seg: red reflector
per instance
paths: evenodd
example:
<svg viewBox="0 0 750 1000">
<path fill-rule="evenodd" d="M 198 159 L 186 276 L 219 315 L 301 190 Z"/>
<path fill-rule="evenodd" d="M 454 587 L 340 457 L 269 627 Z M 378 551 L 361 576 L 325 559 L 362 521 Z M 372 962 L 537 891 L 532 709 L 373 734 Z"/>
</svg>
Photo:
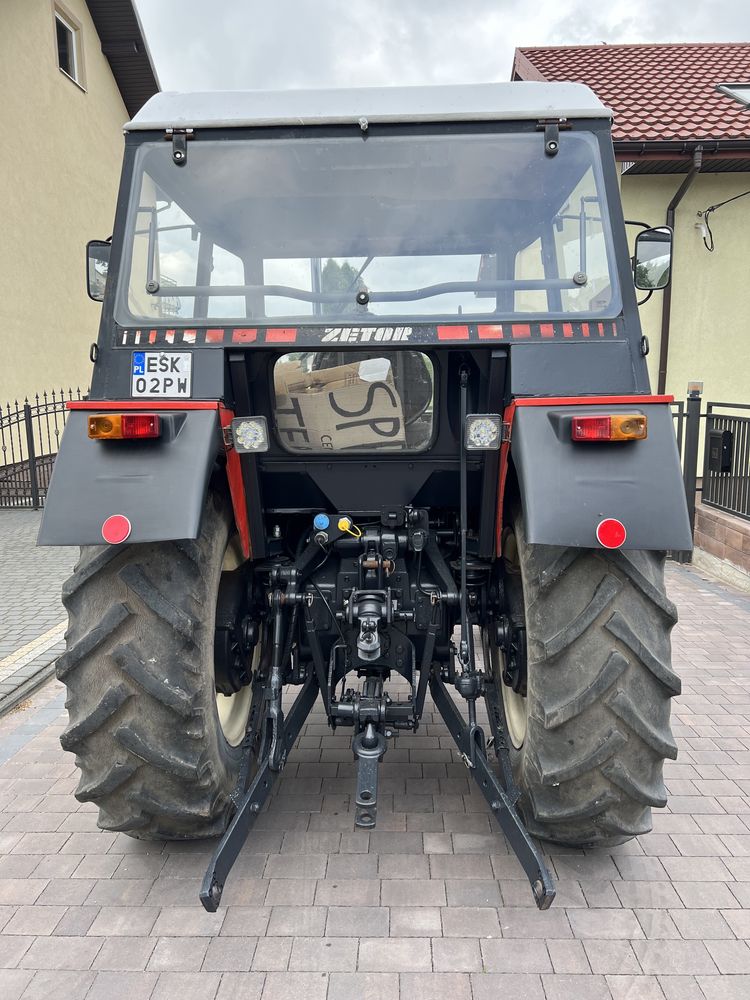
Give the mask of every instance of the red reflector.
<svg viewBox="0 0 750 1000">
<path fill-rule="evenodd" d="M 128 539 L 132 529 L 131 523 L 127 517 L 121 514 L 116 514 L 108 517 L 102 525 L 101 532 L 103 539 L 110 544 L 120 544 Z"/>
<path fill-rule="evenodd" d="M 160 436 L 160 417 L 156 414 L 132 413 L 134 414 L 122 414 L 121 420 L 122 438 L 155 438 Z"/>
<path fill-rule="evenodd" d="M 596 535 L 597 539 L 602 546 L 608 549 L 615 549 L 621 547 L 625 542 L 627 535 L 626 529 L 622 522 L 614 518 L 606 518 L 599 523 L 596 530 Z"/>
<path fill-rule="evenodd" d="M 580 416 L 572 418 L 572 440 L 577 441 L 610 441 L 611 429 L 611 418 L 608 414 L 601 416 Z"/>
</svg>

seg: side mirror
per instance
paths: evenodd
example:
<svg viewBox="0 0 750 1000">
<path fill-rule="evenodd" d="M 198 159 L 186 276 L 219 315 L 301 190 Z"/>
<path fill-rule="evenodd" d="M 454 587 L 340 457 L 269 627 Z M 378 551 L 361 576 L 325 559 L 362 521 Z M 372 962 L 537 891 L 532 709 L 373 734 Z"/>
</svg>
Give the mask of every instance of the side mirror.
<svg viewBox="0 0 750 1000">
<path fill-rule="evenodd" d="M 100 302 L 104 299 L 111 249 L 111 243 L 99 240 L 91 240 L 87 245 L 87 293 L 92 300 Z"/>
<path fill-rule="evenodd" d="M 643 230 L 637 237 L 635 243 L 635 252 L 633 261 L 634 283 L 637 289 L 650 291 L 664 289 L 670 284 L 671 275 L 672 230 L 665 226 Z"/>
</svg>

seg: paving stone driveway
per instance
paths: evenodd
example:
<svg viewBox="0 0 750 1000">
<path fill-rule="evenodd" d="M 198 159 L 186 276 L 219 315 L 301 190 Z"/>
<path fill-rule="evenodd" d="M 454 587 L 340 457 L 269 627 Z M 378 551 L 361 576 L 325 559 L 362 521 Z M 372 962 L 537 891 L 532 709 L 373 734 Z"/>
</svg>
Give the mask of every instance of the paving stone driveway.
<svg viewBox="0 0 750 1000">
<path fill-rule="evenodd" d="M 521 870 L 490 821 L 482 797 L 470 783 L 443 725 L 427 712 L 427 724 L 417 737 L 401 736 L 383 761 L 378 831 L 354 831 L 351 803 L 353 776 L 348 737 L 329 734 L 321 714 L 312 717 L 273 798 L 233 871 L 220 912 L 206 915 L 196 900 L 210 845 L 143 843 L 96 829 L 94 809 L 71 796 L 77 781 L 72 759 L 57 744 L 64 721 L 61 690 L 54 681 L 37 694 L 29 708 L 0 719 L 0 747 L 10 739 L 16 752 L 0 769 L 0 998 L 175 1000 L 325 1000 L 440 1000 L 749 1000 L 750 989 L 750 599 L 702 580 L 688 569 L 670 566 L 670 590 L 682 613 L 674 637 L 675 663 L 683 679 L 683 694 L 674 704 L 674 729 L 681 751 L 677 763 L 667 762 L 668 809 L 655 815 L 654 833 L 617 849 L 587 852 L 550 848 L 550 861 L 558 883 L 558 898 L 549 913 L 537 913 Z"/>
<path fill-rule="evenodd" d="M 41 520 L 41 511 L 22 510 L 0 510 L 0 702 L 46 669 L 64 649 L 63 634 L 67 617 L 60 601 L 61 583 L 70 573 L 78 554 L 78 547 L 36 547 L 36 538 Z"/>
</svg>

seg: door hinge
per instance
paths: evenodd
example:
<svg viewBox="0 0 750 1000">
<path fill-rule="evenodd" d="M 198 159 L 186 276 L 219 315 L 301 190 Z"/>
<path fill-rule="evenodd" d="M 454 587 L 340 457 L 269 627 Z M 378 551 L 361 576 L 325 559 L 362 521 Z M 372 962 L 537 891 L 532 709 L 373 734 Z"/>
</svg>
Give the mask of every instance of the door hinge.
<svg viewBox="0 0 750 1000">
<path fill-rule="evenodd" d="M 537 130 L 544 130 L 544 150 L 546 155 L 551 157 L 556 156 L 559 150 L 559 133 L 561 129 L 568 131 L 571 127 L 566 118 L 554 118 L 552 119 L 541 119 L 537 121 Z"/>
<path fill-rule="evenodd" d="M 173 162 L 179 166 L 184 166 L 187 161 L 187 140 L 193 137 L 193 128 L 167 128 L 165 131 L 165 139 L 172 141 L 172 154 Z"/>
</svg>

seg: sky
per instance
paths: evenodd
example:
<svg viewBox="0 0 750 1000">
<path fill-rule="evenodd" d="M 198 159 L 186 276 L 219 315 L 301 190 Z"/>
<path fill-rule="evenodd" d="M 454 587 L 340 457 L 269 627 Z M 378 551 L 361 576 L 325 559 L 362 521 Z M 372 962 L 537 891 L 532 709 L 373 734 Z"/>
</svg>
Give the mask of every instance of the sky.
<svg viewBox="0 0 750 1000">
<path fill-rule="evenodd" d="M 509 80 L 515 46 L 658 42 L 750 41 L 750 2 L 746 0 L 704 0 L 699 4 L 680 0 L 410 0 L 135 0 L 163 90 L 273 89 L 484 82 Z"/>
</svg>

